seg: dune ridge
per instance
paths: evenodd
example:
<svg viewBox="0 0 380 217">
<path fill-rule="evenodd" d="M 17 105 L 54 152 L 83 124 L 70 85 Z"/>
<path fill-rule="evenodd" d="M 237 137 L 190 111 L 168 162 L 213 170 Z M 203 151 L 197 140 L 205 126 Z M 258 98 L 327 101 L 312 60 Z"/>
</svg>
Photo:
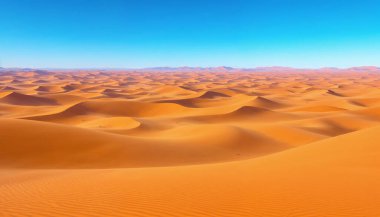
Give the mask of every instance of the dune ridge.
<svg viewBox="0 0 380 217">
<path fill-rule="evenodd" d="M 18 93 L 16 92 L 12 92 L 7 95 L 1 98 L 0 101 L 6 103 L 16 105 L 20 105 L 37 106 L 56 105 L 57 103 L 52 99 L 45 98 L 43 97 L 30 95 Z"/>
</svg>

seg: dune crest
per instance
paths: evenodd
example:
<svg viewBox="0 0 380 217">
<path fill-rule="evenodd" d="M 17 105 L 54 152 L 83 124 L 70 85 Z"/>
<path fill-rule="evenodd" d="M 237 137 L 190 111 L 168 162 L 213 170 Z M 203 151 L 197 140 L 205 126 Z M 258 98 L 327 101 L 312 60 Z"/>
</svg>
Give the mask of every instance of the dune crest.
<svg viewBox="0 0 380 217">
<path fill-rule="evenodd" d="M 52 99 L 45 98 L 43 97 L 28 95 L 15 92 L 11 92 L 11 93 L 5 96 L 0 99 L 1 102 L 6 103 L 17 105 L 36 106 L 57 105 L 57 103 Z"/>
</svg>

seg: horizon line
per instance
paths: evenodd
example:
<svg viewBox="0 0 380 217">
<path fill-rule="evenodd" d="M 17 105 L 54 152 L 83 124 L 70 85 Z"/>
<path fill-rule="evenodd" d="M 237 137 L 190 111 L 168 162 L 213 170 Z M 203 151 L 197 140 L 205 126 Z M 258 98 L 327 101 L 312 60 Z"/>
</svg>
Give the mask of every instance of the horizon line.
<svg viewBox="0 0 380 217">
<path fill-rule="evenodd" d="M 27 69 L 36 70 L 173 70 L 186 69 L 193 70 L 191 69 L 210 70 L 215 70 L 219 69 L 228 70 L 247 70 L 270 69 L 294 70 L 311 70 L 332 69 L 341 70 L 367 68 L 373 68 L 380 69 L 380 66 L 372 65 L 357 65 L 359 66 L 341 67 L 330 66 L 316 67 L 303 67 L 281 66 L 267 66 L 245 67 L 218 66 L 165 66 L 143 67 L 130 67 L 132 68 L 126 67 L 20 67 L 16 66 L 12 67 L 0 67 L 0 69 L 6 69 L 10 70 L 14 69 L 29 70 Z"/>
</svg>

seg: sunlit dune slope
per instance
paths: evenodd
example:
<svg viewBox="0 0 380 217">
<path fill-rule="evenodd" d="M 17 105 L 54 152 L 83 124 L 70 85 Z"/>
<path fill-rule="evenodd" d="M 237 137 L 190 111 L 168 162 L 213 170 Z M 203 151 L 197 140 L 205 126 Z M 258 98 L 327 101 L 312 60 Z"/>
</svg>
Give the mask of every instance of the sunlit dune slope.
<svg viewBox="0 0 380 217">
<path fill-rule="evenodd" d="M 237 127 L 212 125 L 204 126 L 184 127 L 162 133 L 160 138 L 148 138 L 118 135 L 97 131 L 55 124 L 42 123 L 35 121 L 2 119 L 0 123 L 0 164 L 2 168 L 101 168 L 124 167 L 161 166 L 175 165 L 198 164 L 202 163 L 235 160 L 266 154 L 288 148 L 287 146 L 261 135 Z M 217 138 L 221 140 L 213 140 L 209 138 Z M 65 139 L 61 139 L 64 134 Z M 18 135 L 21 130 L 22 134 Z"/>
<path fill-rule="evenodd" d="M 329 216 L 379 216 L 380 191 L 377 187 L 380 181 L 380 162 L 377 158 L 380 153 L 378 144 L 380 128 L 376 127 L 340 136 L 264 157 L 231 163 L 213 164 L 194 166 L 135 169 L 79 170 L 3 170 L 0 177 L 1 209 L 4 215 L 22 216 L 26 213 L 33 215 L 48 215 L 65 216 L 69 213 L 74 216 L 80 215 L 91 216 L 103 215 L 112 216 Z"/>
</svg>

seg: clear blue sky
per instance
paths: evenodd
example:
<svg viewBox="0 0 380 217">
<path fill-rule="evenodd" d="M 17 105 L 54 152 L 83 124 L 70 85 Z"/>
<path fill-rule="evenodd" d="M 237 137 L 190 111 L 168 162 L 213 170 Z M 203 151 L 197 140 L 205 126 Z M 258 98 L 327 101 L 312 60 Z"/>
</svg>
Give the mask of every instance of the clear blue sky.
<svg viewBox="0 0 380 217">
<path fill-rule="evenodd" d="M 380 65 L 380 0 L 374 0 L 156 0 L 0 0 L 0 64 L 4 67 L 60 67 L 65 68 L 114 67 L 193 66 L 218 66 L 223 65 L 237 67 L 274 66 L 313 67 L 335 66 L 344 67 L 366 65 Z"/>
</svg>

